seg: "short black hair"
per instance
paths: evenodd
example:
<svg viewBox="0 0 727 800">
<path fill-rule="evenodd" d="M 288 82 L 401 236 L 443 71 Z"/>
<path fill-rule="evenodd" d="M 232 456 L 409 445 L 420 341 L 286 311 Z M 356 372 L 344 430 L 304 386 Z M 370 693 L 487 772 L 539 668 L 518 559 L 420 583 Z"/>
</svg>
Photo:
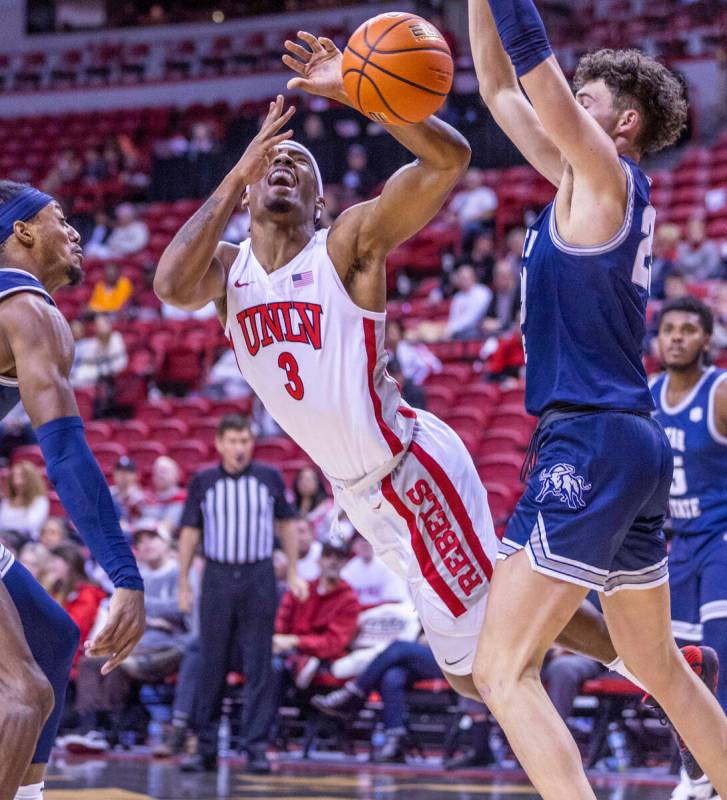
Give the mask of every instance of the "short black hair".
<svg viewBox="0 0 727 800">
<path fill-rule="evenodd" d="M 666 302 L 661 310 L 659 318 L 659 329 L 666 314 L 673 311 L 679 311 L 689 313 L 693 313 L 699 316 L 701 326 L 707 335 L 711 335 L 714 328 L 714 317 L 712 312 L 706 304 L 692 296 L 687 296 Z"/>
<path fill-rule="evenodd" d="M 29 184 L 21 183 L 9 180 L 0 180 L 0 205 L 7 203 L 24 190 L 28 188 L 33 188 Z M 4 239 L 0 244 L 0 252 L 2 252 L 8 239 Z"/>
<path fill-rule="evenodd" d="M 225 414 L 220 420 L 217 427 L 216 434 L 217 438 L 222 438 L 227 431 L 252 431 L 251 422 L 249 418 L 240 414 Z"/>
</svg>

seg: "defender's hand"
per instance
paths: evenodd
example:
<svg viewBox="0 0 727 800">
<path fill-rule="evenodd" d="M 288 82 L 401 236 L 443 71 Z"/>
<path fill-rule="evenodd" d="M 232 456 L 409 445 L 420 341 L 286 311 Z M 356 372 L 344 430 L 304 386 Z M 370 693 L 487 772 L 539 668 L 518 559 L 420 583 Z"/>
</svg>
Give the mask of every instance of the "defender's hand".
<svg viewBox="0 0 727 800">
<path fill-rule="evenodd" d="M 324 37 L 316 37 L 304 31 L 299 31 L 298 36 L 308 47 L 286 40 L 285 47 L 292 55 L 286 54 L 282 56 L 283 63 L 300 76 L 289 81 L 287 85 L 288 89 L 301 89 L 311 94 L 326 97 L 350 106 L 350 101 L 343 85 L 342 74 L 342 54 L 331 39 Z"/>
<path fill-rule="evenodd" d="M 93 641 L 86 642 L 84 646 L 86 656 L 94 657 L 111 656 L 101 669 L 101 675 L 107 675 L 121 663 L 132 651 L 144 633 L 145 623 L 144 593 L 140 591 L 118 588 L 114 592 L 110 602 L 109 615 L 106 624 Z"/>
<path fill-rule="evenodd" d="M 271 102 L 267 116 L 262 124 L 259 132 L 251 142 L 240 160 L 234 169 L 241 177 L 247 187 L 263 178 L 270 166 L 275 155 L 275 147 L 294 136 L 292 130 L 288 130 L 282 133 L 279 132 L 289 121 L 295 112 L 295 107 L 291 107 L 284 112 L 284 99 L 282 95 L 278 95 L 276 100 Z"/>
</svg>

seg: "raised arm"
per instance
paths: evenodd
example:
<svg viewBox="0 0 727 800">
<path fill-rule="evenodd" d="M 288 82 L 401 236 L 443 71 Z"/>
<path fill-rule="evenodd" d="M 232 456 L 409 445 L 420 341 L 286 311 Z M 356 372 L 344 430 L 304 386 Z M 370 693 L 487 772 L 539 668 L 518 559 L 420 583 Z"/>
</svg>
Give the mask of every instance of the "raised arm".
<svg viewBox="0 0 727 800">
<path fill-rule="evenodd" d="M 561 153 L 547 134 L 534 109 L 521 89 L 511 62 L 503 47 L 487 0 L 469 0 L 469 27 L 472 55 L 482 98 L 497 124 L 534 168 L 557 187 L 560 183 L 563 169 Z"/>
<path fill-rule="evenodd" d="M 142 635 L 144 628 L 143 584 L 131 550 L 121 530 L 111 495 L 102 473 L 87 444 L 69 376 L 73 355 L 73 340 L 69 326 L 58 310 L 36 294 L 20 293 L 3 301 L 0 319 L 0 345 L 11 355 L 15 365 L 21 398 L 35 430 L 45 460 L 48 475 L 73 523 L 96 559 L 112 580 L 115 588 L 107 624 L 86 650 L 92 656 L 111 656 L 103 669 L 104 675 L 119 664 L 131 651 Z"/>
<path fill-rule="evenodd" d="M 438 212 L 468 166 L 471 153 L 467 141 L 453 128 L 436 117 L 431 117 L 420 124 L 405 126 L 384 126 L 389 133 L 416 157 L 415 161 L 403 167 L 389 179 L 379 197 L 348 209 L 335 223 L 329 236 L 329 252 L 354 300 L 370 310 L 381 311 L 385 305 L 385 288 L 381 280 L 365 281 L 360 279 L 369 269 L 382 266 L 388 253 L 422 229 Z M 341 78 L 341 53 L 330 39 L 299 32 L 307 47 L 286 41 L 286 47 L 294 56 L 283 56 L 284 63 L 300 75 L 289 82 L 289 88 L 298 88 L 333 99 L 343 104 L 351 105 Z"/>
<path fill-rule="evenodd" d="M 270 106 L 268 114 L 259 131 L 237 164 L 224 179 L 212 195 L 178 232 L 162 254 L 154 279 L 154 291 L 162 301 L 186 310 L 196 310 L 225 296 L 227 273 L 238 251 L 233 245 L 219 242 L 233 211 L 238 206 L 247 186 L 258 181 L 267 171 L 276 146 L 292 136 L 292 131 L 280 132 L 294 114 L 294 107 L 283 112 L 283 97 L 279 96 Z"/>
<path fill-rule="evenodd" d="M 488 2 L 500 40 L 547 135 L 573 169 L 576 180 L 581 179 L 601 192 L 625 197 L 626 182 L 614 142 L 599 125 L 576 100 L 565 77 L 552 52 L 544 27 L 533 0 L 480 0 Z"/>
</svg>

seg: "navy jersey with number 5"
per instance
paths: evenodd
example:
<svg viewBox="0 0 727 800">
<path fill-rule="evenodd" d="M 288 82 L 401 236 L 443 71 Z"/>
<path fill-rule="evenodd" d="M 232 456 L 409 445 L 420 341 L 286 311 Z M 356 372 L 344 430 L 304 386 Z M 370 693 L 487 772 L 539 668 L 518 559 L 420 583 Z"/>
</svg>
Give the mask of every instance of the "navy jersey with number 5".
<svg viewBox="0 0 727 800">
<path fill-rule="evenodd" d="M 649 202 L 650 190 L 649 178 L 634 162 L 622 157 L 620 161 L 627 178 L 627 205 L 623 226 L 609 241 L 600 246 L 572 246 L 563 241 L 557 232 L 554 202 L 544 209 L 527 235 L 523 257 L 522 280 L 522 325 L 526 354 L 526 406 L 529 413 L 540 416 L 548 408 L 564 404 L 647 412 L 654 408 L 641 358 L 645 329 L 645 314 L 650 282 L 651 250 L 656 212 Z"/>
<path fill-rule="evenodd" d="M 657 408 L 655 416 L 664 428 L 671 445 L 674 457 L 674 470 L 669 503 L 672 528 L 678 535 L 691 536 L 704 534 L 727 535 L 727 438 L 716 430 L 714 403 L 718 385 L 727 379 L 727 371 L 712 367 L 706 371 L 695 387 L 679 405 L 672 407 L 667 404 L 668 375 L 662 375 L 652 384 L 652 393 Z"/>
</svg>

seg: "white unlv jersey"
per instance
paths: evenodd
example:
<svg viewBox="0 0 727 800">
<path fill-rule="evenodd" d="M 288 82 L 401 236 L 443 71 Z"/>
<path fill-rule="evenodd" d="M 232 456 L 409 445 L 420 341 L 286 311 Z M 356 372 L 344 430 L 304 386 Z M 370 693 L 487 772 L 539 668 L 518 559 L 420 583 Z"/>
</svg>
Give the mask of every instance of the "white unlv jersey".
<svg viewBox="0 0 727 800">
<path fill-rule="evenodd" d="M 386 372 L 387 356 L 384 349 L 385 314 L 363 310 L 352 302 L 327 252 L 327 230 L 320 230 L 290 263 L 268 275 L 253 254 L 250 240 L 244 241 L 228 276 L 226 336 L 231 339 L 241 372 L 273 418 L 311 457 L 330 478 L 346 483 L 360 480 L 391 463 L 405 452 L 411 439 L 416 415 L 403 401 L 397 384 Z"/>
</svg>

